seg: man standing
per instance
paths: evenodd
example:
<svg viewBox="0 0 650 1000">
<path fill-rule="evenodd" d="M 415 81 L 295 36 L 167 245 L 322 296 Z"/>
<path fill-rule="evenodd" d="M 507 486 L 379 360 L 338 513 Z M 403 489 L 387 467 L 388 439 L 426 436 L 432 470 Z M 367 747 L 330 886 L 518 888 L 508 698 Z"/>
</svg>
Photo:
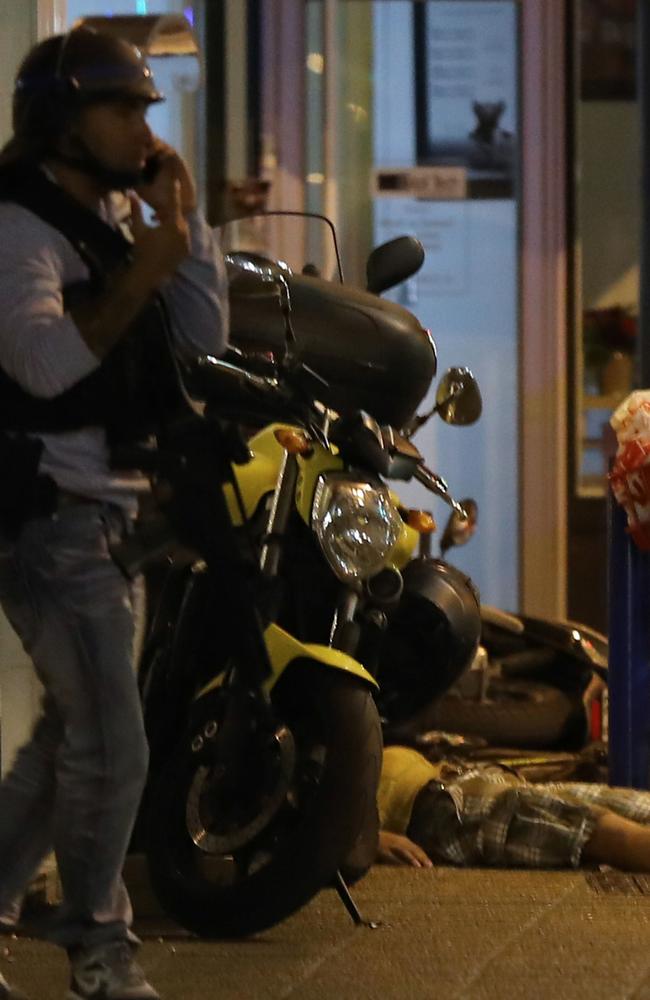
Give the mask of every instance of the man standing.
<svg viewBox="0 0 650 1000">
<path fill-rule="evenodd" d="M 2 472 L 11 487 L 0 501 L 0 603 L 30 656 L 45 690 L 42 715 L 0 787 L 0 914 L 9 918 L 44 856 L 54 847 L 65 899 L 47 936 L 67 949 L 72 967 L 69 1000 L 155 1000 L 158 996 L 133 958 L 137 940 L 129 930 L 133 913 L 120 873 L 146 778 L 147 748 L 132 656 L 134 621 L 132 587 L 111 559 L 109 546 L 130 530 L 143 482 L 138 475 L 111 468 L 111 447 L 153 433 L 166 408 L 163 372 L 169 326 L 175 352 L 181 357 L 222 353 L 227 337 L 227 301 L 224 266 L 197 206 L 194 182 L 180 155 L 153 135 L 145 117 L 149 105 L 163 99 L 139 50 L 120 39 L 82 27 L 35 45 L 19 69 L 14 98 L 14 135 L 0 156 L 0 430 L 13 469 Z M 130 240 L 117 225 L 115 202 L 125 203 L 130 198 Z M 0 1000 L 18 998 L 0 974 Z M 154 210 L 152 226 L 143 221 L 140 198 Z"/>
</svg>

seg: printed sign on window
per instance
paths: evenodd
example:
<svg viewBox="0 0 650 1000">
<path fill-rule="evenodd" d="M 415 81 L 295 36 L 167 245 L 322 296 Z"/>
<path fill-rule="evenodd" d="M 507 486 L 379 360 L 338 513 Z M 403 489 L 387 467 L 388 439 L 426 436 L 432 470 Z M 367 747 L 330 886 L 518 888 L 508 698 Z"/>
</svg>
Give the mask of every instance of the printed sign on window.
<svg viewBox="0 0 650 1000">
<path fill-rule="evenodd" d="M 414 5 L 414 25 L 416 81 L 417 160 L 420 165 L 463 166 L 468 174 L 469 197 L 514 198 L 516 167 L 517 85 L 517 9 L 513 0 L 429 0 Z"/>
</svg>

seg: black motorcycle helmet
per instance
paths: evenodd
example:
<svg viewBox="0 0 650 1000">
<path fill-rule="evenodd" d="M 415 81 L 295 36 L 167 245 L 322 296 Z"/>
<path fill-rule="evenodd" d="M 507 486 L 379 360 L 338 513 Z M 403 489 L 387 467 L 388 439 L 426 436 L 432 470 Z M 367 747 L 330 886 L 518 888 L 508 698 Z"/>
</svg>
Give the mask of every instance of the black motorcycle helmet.
<svg viewBox="0 0 650 1000">
<path fill-rule="evenodd" d="M 414 559 L 403 572 L 404 588 L 400 603 L 392 616 L 382 644 L 377 678 L 380 689 L 377 698 L 380 714 L 389 726 L 405 722 L 447 690 L 470 665 L 478 646 L 481 633 L 480 603 L 478 593 L 471 580 L 454 567 L 439 559 Z"/>
<path fill-rule="evenodd" d="M 75 156 L 63 155 L 58 147 L 60 139 L 79 110 L 93 103 L 118 100 L 155 103 L 165 99 L 156 87 L 150 68 L 140 50 L 121 38 L 82 25 L 63 35 L 53 36 L 37 44 L 26 56 L 17 73 L 13 98 L 13 137 L 0 158 L 3 163 L 19 160 L 38 162 L 46 156 L 58 158 L 117 187 L 129 186 L 139 179 L 119 175 L 107 168 L 83 145 Z"/>
</svg>

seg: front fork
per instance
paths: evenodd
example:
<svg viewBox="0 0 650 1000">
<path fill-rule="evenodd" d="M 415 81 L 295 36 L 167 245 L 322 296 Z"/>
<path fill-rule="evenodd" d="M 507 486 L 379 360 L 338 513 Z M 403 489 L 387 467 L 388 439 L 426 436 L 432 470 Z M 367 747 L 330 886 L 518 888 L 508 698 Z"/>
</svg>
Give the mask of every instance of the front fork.
<svg viewBox="0 0 650 1000">
<path fill-rule="evenodd" d="M 298 464 L 296 455 L 284 451 L 281 467 L 273 497 L 260 557 L 260 567 L 263 574 L 268 578 L 277 578 L 282 550 L 282 543 L 287 531 L 294 500 L 298 476 Z"/>
<path fill-rule="evenodd" d="M 381 576 L 367 582 L 364 594 L 349 588 L 343 589 L 333 618 L 329 640 L 331 646 L 344 652 L 358 660 L 373 677 L 377 676 L 381 644 L 389 622 L 389 612 L 396 607 L 401 596 L 403 583 L 400 572 L 395 569 L 386 569 Z"/>
<path fill-rule="evenodd" d="M 361 631 L 356 616 L 360 601 L 359 594 L 346 587 L 342 592 L 333 619 L 328 643 L 333 647 L 356 657 Z"/>
<path fill-rule="evenodd" d="M 259 560 L 262 590 L 263 615 L 267 622 L 275 619 L 280 605 L 279 572 L 283 544 L 291 512 L 298 472 L 296 457 L 285 451 L 273 498 Z M 238 697 L 231 699 L 228 711 L 222 727 L 222 742 L 235 761 L 242 761 L 247 737 L 246 719 L 250 711 L 249 692 L 245 689 L 241 689 Z M 261 686 L 254 694 L 263 717 L 271 724 L 273 715 L 268 698 Z M 236 783 L 241 778 L 236 767 L 231 769 Z"/>
<path fill-rule="evenodd" d="M 299 472 L 297 456 L 285 451 L 269 514 L 260 557 L 260 568 L 262 576 L 270 585 L 272 611 L 271 620 L 275 619 L 280 606 L 281 596 L 279 585 L 279 572 L 283 546 L 293 508 Z M 360 598 L 354 591 L 346 590 L 336 611 L 330 635 L 330 646 L 355 657 L 359 643 L 359 627 L 354 618 Z M 380 924 L 363 917 L 353 899 L 340 869 L 336 874 L 333 886 L 355 925 L 376 929 Z"/>
</svg>

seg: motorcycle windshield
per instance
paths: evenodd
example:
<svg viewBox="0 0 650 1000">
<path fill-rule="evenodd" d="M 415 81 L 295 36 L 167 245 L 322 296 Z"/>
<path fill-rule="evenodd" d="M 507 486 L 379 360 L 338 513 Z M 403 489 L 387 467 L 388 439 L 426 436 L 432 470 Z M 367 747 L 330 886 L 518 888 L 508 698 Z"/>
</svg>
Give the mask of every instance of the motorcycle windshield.
<svg viewBox="0 0 650 1000">
<path fill-rule="evenodd" d="M 415 316 L 405 308 L 358 287 L 342 283 L 334 230 L 324 217 L 297 213 L 274 212 L 235 220 L 215 230 L 228 267 L 231 345 L 244 353 L 282 357 L 288 350 L 320 377 L 319 401 L 336 411 L 363 410 L 382 423 L 400 428 L 410 420 L 427 392 L 437 367 L 432 341 Z"/>
<path fill-rule="evenodd" d="M 335 230 L 330 221 L 323 216 L 295 212 L 272 212 L 237 218 L 217 227 L 213 230 L 222 253 L 235 265 L 246 266 L 246 257 L 255 266 L 275 265 L 286 273 L 307 275 L 337 282 L 343 281 Z"/>
</svg>

